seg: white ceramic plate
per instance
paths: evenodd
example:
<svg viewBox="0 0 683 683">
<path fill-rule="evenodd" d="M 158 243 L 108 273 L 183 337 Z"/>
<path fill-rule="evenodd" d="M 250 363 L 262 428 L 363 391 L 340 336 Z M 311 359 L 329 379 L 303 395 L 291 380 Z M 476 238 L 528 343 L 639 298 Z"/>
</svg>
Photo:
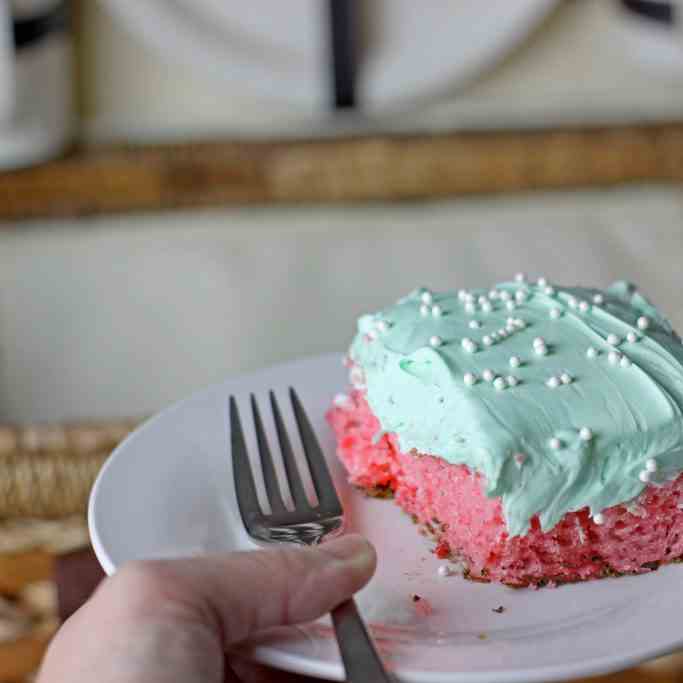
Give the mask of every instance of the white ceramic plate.
<svg viewBox="0 0 683 683">
<path fill-rule="evenodd" d="M 189 63 L 219 79 L 236 94 L 249 94 L 276 100 L 304 109 L 325 110 L 329 99 L 326 3 L 319 0 L 263 1 L 258 3 L 228 2 L 221 0 L 107 0 L 108 7 L 133 31 L 165 57 Z M 447 2 L 440 0 L 424 0 L 417 11 L 414 0 L 376 0 L 369 3 L 357 3 L 365 9 L 362 24 L 367 44 L 361 60 L 359 87 L 365 110 L 372 110 L 450 91 L 480 73 L 524 40 L 559 0 L 489 0 L 484 5 L 478 0 Z"/>
<path fill-rule="evenodd" d="M 416 533 L 416 526 L 390 501 L 370 500 L 348 486 L 336 460 L 332 436 L 323 416 L 334 394 L 345 386 L 346 378 L 338 355 L 328 355 L 278 366 L 224 382 L 165 410 L 129 436 L 114 452 L 97 479 L 90 502 L 89 521 L 94 550 L 108 574 L 128 560 L 255 548 L 243 530 L 234 500 L 226 412 L 229 395 L 237 395 L 243 418 L 248 417 L 247 395 L 252 391 L 264 401 L 267 390 L 273 387 L 285 403 L 287 386 L 295 385 L 321 439 L 348 517 L 347 527 L 368 535 L 380 555 L 377 575 L 359 595 L 360 608 L 374 630 L 384 656 L 401 681 L 432 683 L 513 681 L 521 683 L 566 679 L 617 670 L 683 646 L 680 616 L 683 606 L 683 565 L 669 566 L 651 574 L 534 591 L 468 582 L 458 576 L 437 577 L 438 560 L 429 552 L 430 544 Z M 278 629 L 254 642 L 248 655 L 272 666 L 341 681 L 342 669 L 329 625 L 324 621 L 299 628 Z M 431 616 L 417 615 L 411 597 L 414 592 L 428 599 L 435 610 Z M 266 420 L 272 442 L 276 443 L 271 422 Z M 292 424 L 289 409 L 284 417 Z M 492 610 L 503 605 L 503 614 Z"/>
</svg>

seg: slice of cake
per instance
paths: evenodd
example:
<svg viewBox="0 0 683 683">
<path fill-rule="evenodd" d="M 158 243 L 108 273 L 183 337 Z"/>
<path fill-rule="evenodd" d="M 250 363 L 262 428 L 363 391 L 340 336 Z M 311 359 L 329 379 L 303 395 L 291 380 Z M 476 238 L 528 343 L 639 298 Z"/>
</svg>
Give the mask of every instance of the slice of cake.
<svg viewBox="0 0 683 683">
<path fill-rule="evenodd" d="M 683 556 L 683 396 L 683 344 L 666 319 L 630 284 L 619 282 L 605 290 L 549 285 L 543 277 L 532 283 L 520 276 L 493 289 L 435 293 L 423 288 L 376 314 L 361 317 L 348 357 L 352 387 L 350 394 L 338 396 L 327 417 L 338 438 L 338 452 L 354 484 L 373 494 L 393 495 L 396 502 L 435 537 L 437 556 L 462 562 L 471 578 L 521 586 L 582 580 L 616 574 L 647 572 Z"/>
</svg>

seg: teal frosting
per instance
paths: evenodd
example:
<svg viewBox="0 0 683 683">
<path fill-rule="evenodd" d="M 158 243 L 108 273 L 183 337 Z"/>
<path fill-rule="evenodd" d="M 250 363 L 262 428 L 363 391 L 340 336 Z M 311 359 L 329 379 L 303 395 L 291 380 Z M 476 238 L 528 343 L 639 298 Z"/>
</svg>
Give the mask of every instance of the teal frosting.
<svg viewBox="0 0 683 683">
<path fill-rule="evenodd" d="M 667 320 L 631 285 L 621 281 L 604 290 L 514 282 L 501 283 L 494 289 L 426 294 L 434 300 L 421 312 L 423 289 L 374 314 L 362 316 L 349 354 L 356 367 L 355 382 L 365 385 L 369 404 L 384 431 L 396 434 L 402 450 L 434 455 L 454 464 L 464 464 L 485 476 L 487 497 L 500 497 L 510 536 L 525 535 L 537 513 L 543 530 L 549 530 L 568 512 L 589 506 L 592 516 L 611 506 L 633 500 L 644 490 L 647 480 L 660 485 L 683 470 L 683 345 Z M 505 386 L 481 379 L 486 368 L 505 380 Z M 547 385 L 549 378 L 564 375 L 572 380 L 553 388 Z M 543 337 L 547 355 L 534 352 L 534 338 Z M 514 298 L 521 290 L 520 301 L 512 311 L 500 296 Z M 464 337 L 478 345 L 474 352 L 462 347 Z M 504 329 L 489 347 L 482 340 Z M 469 372 L 478 379 L 471 387 L 464 379 Z M 429 342 L 436 335 L 444 342 L 435 348 Z M 522 365 L 515 368 L 508 361 L 518 355 Z M 432 315 L 432 305 L 440 306 L 441 316 Z M 587 357 L 588 347 L 596 349 L 597 357 Z M 507 381 L 510 375 L 519 381 L 514 387 Z M 482 325 L 477 329 L 469 325 L 474 319 Z M 469 307 L 464 296 L 475 297 Z"/>
</svg>

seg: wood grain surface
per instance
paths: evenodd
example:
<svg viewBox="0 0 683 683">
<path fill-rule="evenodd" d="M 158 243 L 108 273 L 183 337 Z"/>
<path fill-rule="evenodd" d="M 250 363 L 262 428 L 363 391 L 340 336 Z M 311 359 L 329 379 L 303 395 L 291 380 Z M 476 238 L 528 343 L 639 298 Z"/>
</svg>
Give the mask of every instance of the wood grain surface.
<svg viewBox="0 0 683 683">
<path fill-rule="evenodd" d="M 590 186 L 605 186 L 638 181 L 679 182 L 683 179 L 683 122 L 656 125 L 543 131 L 517 131 L 411 136 L 389 135 L 359 138 L 273 141 L 209 141 L 200 143 L 90 149 L 76 151 L 62 159 L 32 168 L 0 174 L 0 219 L 15 221 L 28 218 L 89 215 L 107 213 L 155 211 L 179 208 L 282 203 L 307 203 L 417 200 L 483 193 L 494 193 Z"/>
</svg>

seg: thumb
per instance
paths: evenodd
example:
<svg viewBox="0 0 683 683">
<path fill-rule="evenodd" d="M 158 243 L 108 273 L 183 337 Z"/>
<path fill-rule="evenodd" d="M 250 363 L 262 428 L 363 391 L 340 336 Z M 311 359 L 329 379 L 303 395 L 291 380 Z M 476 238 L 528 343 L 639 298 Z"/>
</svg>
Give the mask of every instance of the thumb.
<svg viewBox="0 0 683 683">
<path fill-rule="evenodd" d="M 225 646 L 245 639 L 255 632 L 273 626 L 299 623 L 316 619 L 350 597 L 368 582 L 376 568 L 376 554 L 369 542 L 358 534 L 349 534 L 315 547 L 291 547 L 173 560 L 139 562 L 128 568 L 124 567 L 114 578 L 114 582 L 132 582 L 140 579 L 155 594 L 147 599 L 157 603 L 161 597 L 166 611 L 181 608 L 186 618 L 188 608 L 203 622 L 221 634 Z M 140 594 L 139 590 L 126 590 L 127 595 Z"/>
</svg>

